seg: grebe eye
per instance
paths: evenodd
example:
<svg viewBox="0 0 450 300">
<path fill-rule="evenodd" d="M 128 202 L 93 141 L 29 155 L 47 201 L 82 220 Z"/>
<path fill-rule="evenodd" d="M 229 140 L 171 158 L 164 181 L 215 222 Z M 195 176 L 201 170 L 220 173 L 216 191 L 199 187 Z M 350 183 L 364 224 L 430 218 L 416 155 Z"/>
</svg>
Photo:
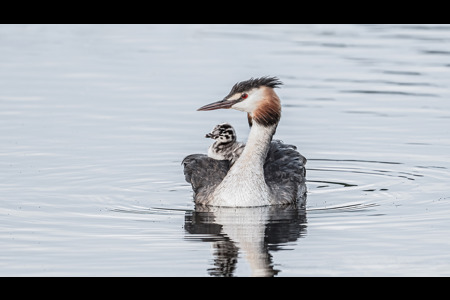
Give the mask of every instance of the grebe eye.
<svg viewBox="0 0 450 300">
<path fill-rule="evenodd" d="M 243 93 L 241 96 L 242 99 L 244 99 L 248 98 L 248 94 L 247 93 Z"/>
</svg>

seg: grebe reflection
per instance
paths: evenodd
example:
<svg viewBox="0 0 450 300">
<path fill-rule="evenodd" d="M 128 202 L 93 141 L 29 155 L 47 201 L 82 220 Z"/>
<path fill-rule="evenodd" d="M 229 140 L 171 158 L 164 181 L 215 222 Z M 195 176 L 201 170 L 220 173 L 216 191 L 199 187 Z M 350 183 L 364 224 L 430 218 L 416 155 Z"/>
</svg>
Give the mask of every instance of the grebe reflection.
<svg viewBox="0 0 450 300">
<path fill-rule="evenodd" d="M 213 267 L 208 269 L 208 273 L 213 276 L 234 276 L 239 260 L 248 264 L 252 272 L 250 276 L 275 276 L 279 271 L 274 266 L 270 252 L 284 249 L 283 244 L 295 241 L 300 237 L 306 234 L 306 213 L 304 208 L 300 208 L 296 205 L 282 206 L 250 207 L 242 208 L 202 206 L 196 206 L 195 211 L 190 211 L 185 214 L 185 229 L 190 235 L 186 235 L 186 239 L 212 243 L 214 259 Z"/>
</svg>

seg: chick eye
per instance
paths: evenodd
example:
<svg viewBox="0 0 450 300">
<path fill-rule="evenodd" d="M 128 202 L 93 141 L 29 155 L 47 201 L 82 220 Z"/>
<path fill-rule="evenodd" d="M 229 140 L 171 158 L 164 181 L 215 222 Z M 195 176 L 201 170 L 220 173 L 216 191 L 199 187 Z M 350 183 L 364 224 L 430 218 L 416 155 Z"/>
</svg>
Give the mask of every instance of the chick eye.
<svg viewBox="0 0 450 300">
<path fill-rule="evenodd" d="M 243 93 L 241 96 L 242 99 L 244 99 L 248 98 L 248 94 L 247 93 Z"/>
</svg>

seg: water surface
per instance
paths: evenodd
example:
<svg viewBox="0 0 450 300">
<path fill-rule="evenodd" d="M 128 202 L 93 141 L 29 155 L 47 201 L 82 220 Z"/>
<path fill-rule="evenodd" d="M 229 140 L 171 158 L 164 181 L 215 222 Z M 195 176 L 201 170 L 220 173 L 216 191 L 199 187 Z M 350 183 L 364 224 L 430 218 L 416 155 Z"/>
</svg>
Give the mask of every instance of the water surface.
<svg viewBox="0 0 450 300">
<path fill-rule="evenodd" d="M 395 25 L 0 25 L 0 275 L 7 276 L 445 276 L 450 275 L 450 100 L 450 26 L 446 25 Z M 197 113 L 197 107 L 223 98 L 235 82 L 265 75 L 278 76 L 285 84 L 278 92 L 284 112 L 275 137 L 296 146 L 307 159 L 307 209 L 296 208 L 200 209 L 193 205 L 191 187 L 184 181 L 181 160 L 190 153 L 205 153 L 210 141 L 203 136 L 219 122 L 229 122 L 236 128 L 238 139 L 244 142 L 249 132 L 245 114 L 231 109 Z"/>
</svg>

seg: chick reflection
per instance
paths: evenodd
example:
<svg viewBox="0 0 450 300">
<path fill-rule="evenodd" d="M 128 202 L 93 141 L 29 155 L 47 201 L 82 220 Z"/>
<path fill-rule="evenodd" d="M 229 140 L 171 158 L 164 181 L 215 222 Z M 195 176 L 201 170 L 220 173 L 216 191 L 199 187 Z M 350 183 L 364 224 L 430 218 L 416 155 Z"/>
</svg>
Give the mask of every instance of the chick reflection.
<svg viewBox="0 0 450 300">
<path fill-rule="evenodd" d="M 212 243 L 214 250 L 214 267 L 207 270 L 209 274 L 215 276 L 233 276 L 238 260 L 238 254 L 246 260 L 252 271 L 252 276 L 274 276 L 280 271 L 274 268 L 270 251 L 280 250 L 280 244 L 297 240 L 301 236 L 306 233 L 306 216 L 305 209 L 292 205 L 290 206 L 274 206 L 242 208 L 197 206 L 194 211 L 187 212 L 185 216 L 185 230 L 194 236 L 188 238 Z M 195 235 L 201 235 L 197 239 Z"/>
</svg>

